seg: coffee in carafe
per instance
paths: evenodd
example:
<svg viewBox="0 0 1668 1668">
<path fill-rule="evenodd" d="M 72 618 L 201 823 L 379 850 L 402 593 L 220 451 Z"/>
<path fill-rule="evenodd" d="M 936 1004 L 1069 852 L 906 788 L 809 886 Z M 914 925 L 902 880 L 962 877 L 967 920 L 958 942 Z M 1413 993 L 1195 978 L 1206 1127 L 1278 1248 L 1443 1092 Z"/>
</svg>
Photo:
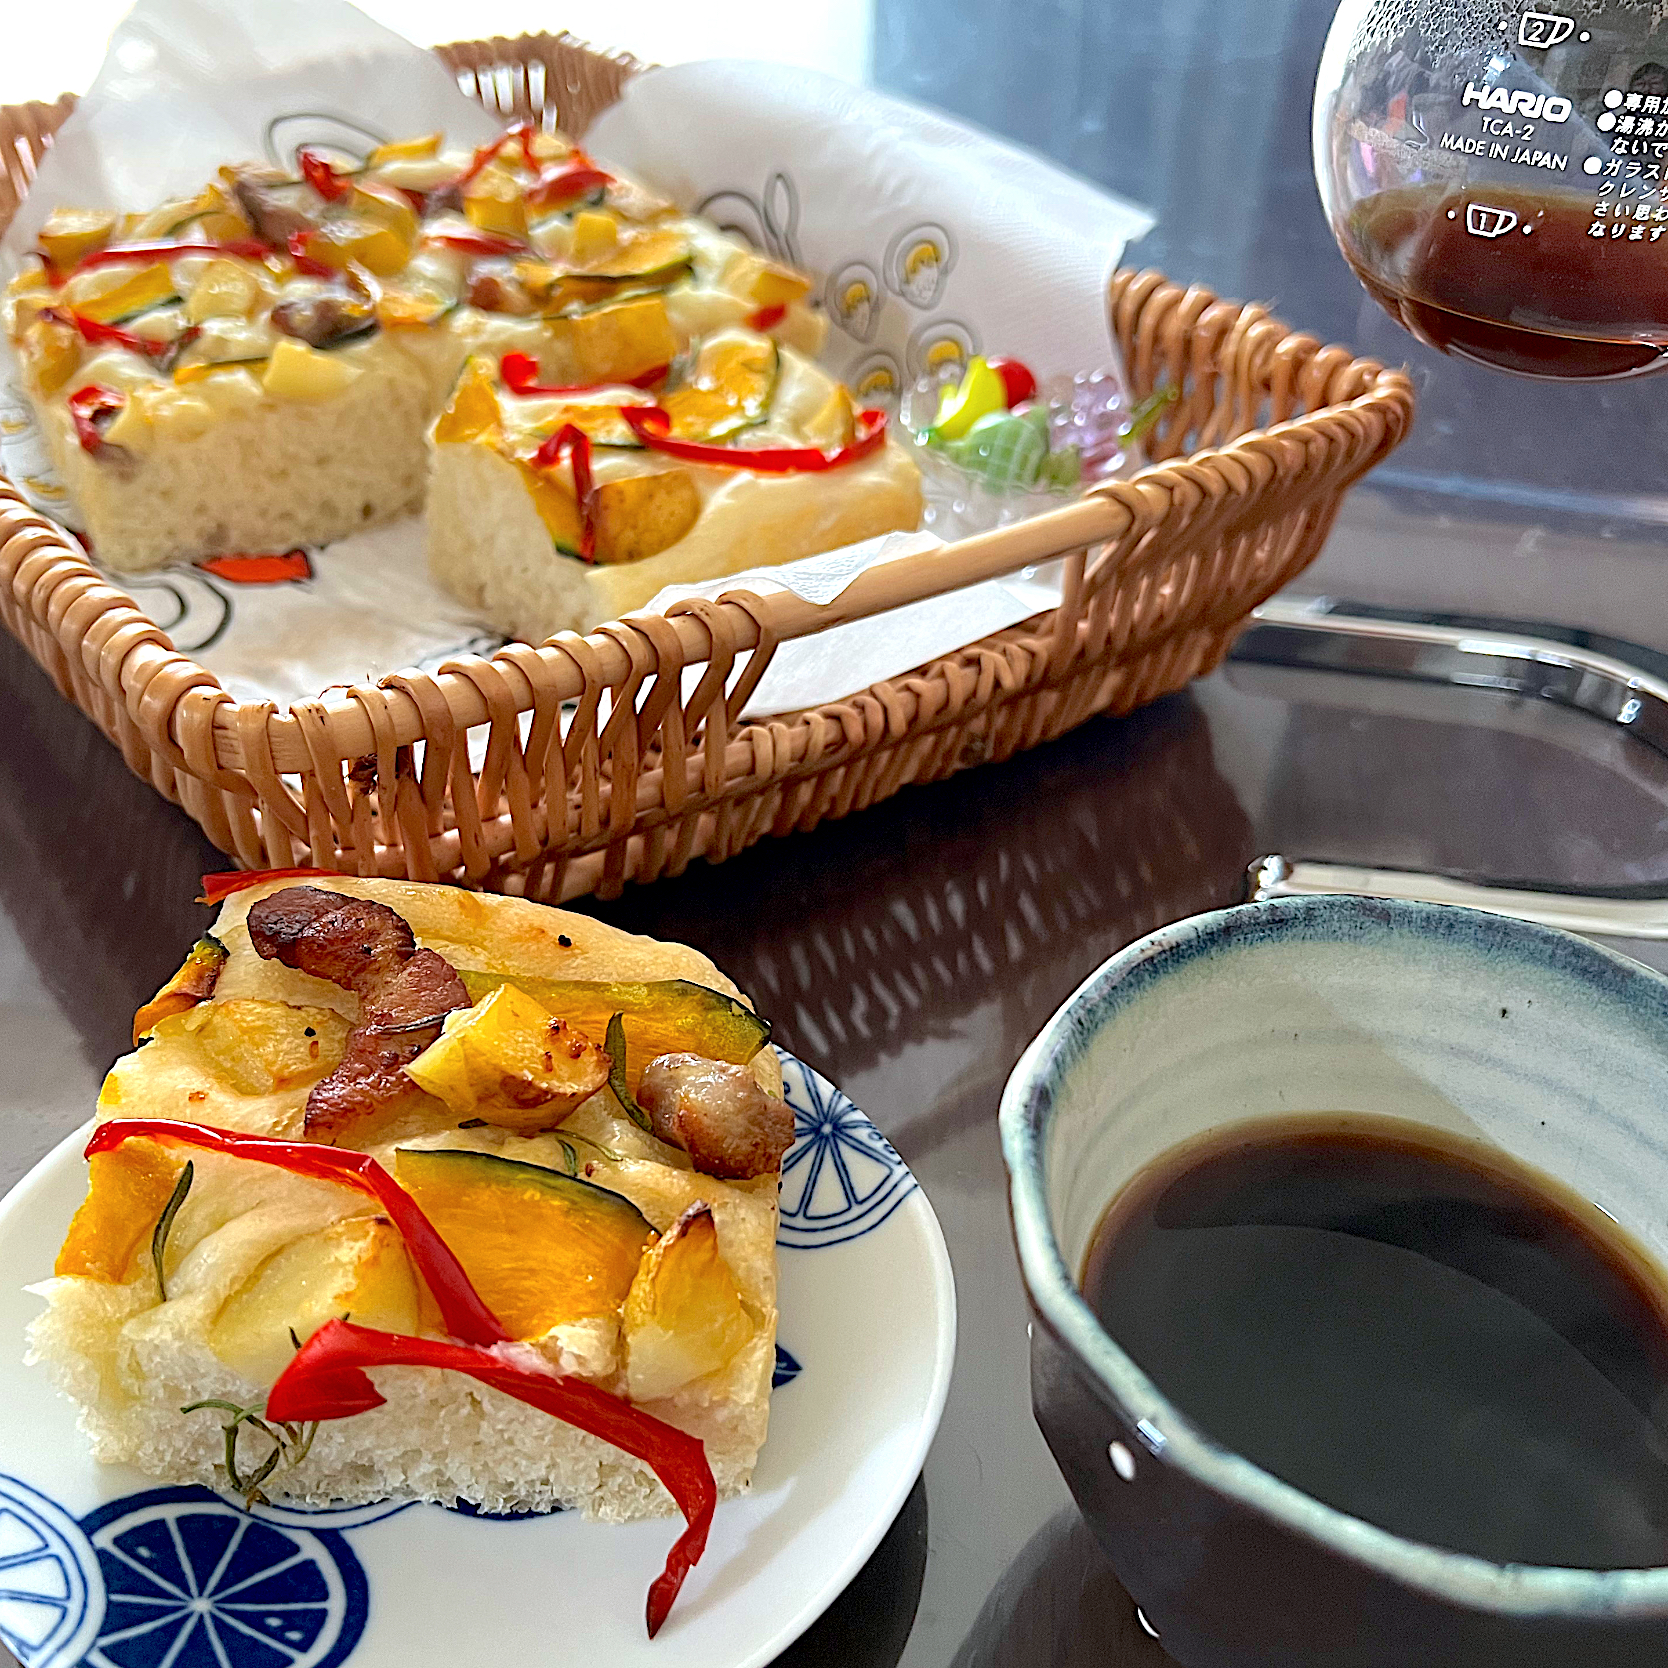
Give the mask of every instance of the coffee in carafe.
<svg viewBox="0 0 1668 1668">
<path fill-rule="evenodd" d="M 1668 358 L 1668 21 L 1662 8 L 1614 0 L 1561 0 L 1561 5 L 1483 6 L 1468 0 L 1346 0 L 1336 16 L 1320 71 L 1313 122 L 1317 181 L 1339 247 L 1372 295 L 1416 336 L 1443 351 L 1523 375 L 1582 379 L 1622 378 L 1655 370 Z"/>
</svg>

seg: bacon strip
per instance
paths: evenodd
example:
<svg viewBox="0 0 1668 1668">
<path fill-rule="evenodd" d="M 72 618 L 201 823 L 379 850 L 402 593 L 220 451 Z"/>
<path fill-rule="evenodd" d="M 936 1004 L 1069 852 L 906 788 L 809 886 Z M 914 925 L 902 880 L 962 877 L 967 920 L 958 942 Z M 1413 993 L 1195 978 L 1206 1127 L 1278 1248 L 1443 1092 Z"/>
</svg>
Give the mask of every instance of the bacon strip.
<svg viewBox="0 0 1668 1668">
<path fill-rule="evenodd" d="M 336 984 L 360 997 L 360 1019 L 349 1033 L 341 1065 L 311 1089 L 306 1108 L 305 1134 L 335 1139 L 354 1122 L 388 1111 L 419 1092 L 402 1068 L 436 1040 L 446 1013 L 471 1005 L 466 989 L 449 963 L 434 951 L 417 948 L 410 925 L 387 905 L 308 887 L 290 887 L 255 902 L 247 917 L 251 941 L 259 955 Z"/>
</svg>

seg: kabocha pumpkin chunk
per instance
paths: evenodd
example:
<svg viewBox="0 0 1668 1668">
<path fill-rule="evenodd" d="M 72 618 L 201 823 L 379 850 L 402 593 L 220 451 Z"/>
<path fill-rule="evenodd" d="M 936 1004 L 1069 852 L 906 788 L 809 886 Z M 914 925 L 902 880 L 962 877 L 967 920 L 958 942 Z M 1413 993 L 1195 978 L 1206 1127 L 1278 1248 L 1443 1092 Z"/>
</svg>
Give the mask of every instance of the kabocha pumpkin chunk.
<svg viewBox="0 0 1668 1668">
<path fill-rule="evenodd" d="M 552 472 L 539 469 L 526 459 L 516 458 L 515 462 L 534 508 L 556 548 L 564 554 L 576 556 L 581 553 L 584 535 L 584 522 L 577 500 Z"/>
<path fill-rule="evenodd" d="M 487 168 L 466 187 L 463 196 L 463 211 L 472 224 L 486 232 L 517 238 L 525 237 L 527 223 L 525 199 L 514 178 L 500 167 L 493 166 Z"/>
<path fill-rule="evenodd" d="M 666 1053 L 690 1052 L 736 1065 L 749 1063 L 770 1038 L 770 1024 L 735 998 L 686 980 L 642 981 L 557 981 L 522 977 L 514 980 L 517 987 L 588 1036 L 606 1036 L 608 1020 L 615 1014 L 623 1015 L 627 1046 L 625 1066 L 628 1085 L 634 1093 L 649 1060 Z M 473 1002 L 509 982 L 505 975 L 460 968 L 459 975 Z"/>
<path fill-rule="evenodd" d="M 682 385 L 663 396 L 660 403 L 670 419 L 674 438 L 703 442 L 719 441 L 763 420 L 768 409 L 778 373 L 779 355 L 774 341 L 753 331 L 728 331 L 703 343 Z"/>
<path fill-rule="evenodd" d="M 400 285 L 386 285 L 375 303 L 374 311 L 377 322 L 385 328 L 404 329 L 426 329 L 438 323 L 458 305 L 457 298 L 445 292 L 436 285 L 415 280 L 408 280 Z"/>
<path fill-rule="evenodd" d="M 408 253 L 421 233 L 418 217 L 409 199 L 401 192 L 385 184 L 360 181 L 352 189 L 352 199 L 355 209 L 366 218 L 386 226 L 391 230 Z"/>
<path fill-rule="evenodd" d="M 360 1217 L 343 1220 L 297 1240 L 268 1258 L 225 1304 L 210 1330 L 209 1345 L 222 1362 L 256 1384 L 271 1385 L 292 1358 L 296 1348 L 330 1319 L 350 1315 L 358 1324 L 406 1334 L 417 1330 L 420 1312 L 417 1282 L 398 1230 L 384 1217 Z"/>
<path fill-rule="evenodd" d="M 135 1141 L 115 1150 L 95 1155 L 89 1162 L 89 1190 L 72 1220 L 54 1266 L 55 1275 L 78 1277 L 122 1285 L 137 1273 L 140 1249 L 148 1243 L 178 1181 L 185 1159 L 150 1142 Z"/>
<path fill-rule="evenodd" d="M 135 1044 L 162 1019 L 188 1010 L 211 996 L 229 954 L 223 945 L 209 934 L 198 940 L 177 972 L 135 1015 L 132 1036 Z"/>
<path fill-rule="evenodd" d="M 631 1287 L 653 1229 L 625 1197 L 552 1169 L 472 1151 L 400 1149 L 396 1156 L 396 1178 L 414 1197 L 463 1266 L 483 1300 L 516 1340 L 538 1340 L 563 1323 L 618 1311 Z"/>
<path fill-rule="evenodd" d="M 641 284 L 662 287 L 688 274 L 691 257 L 687 236 L 669 228 L 649 228 L 621 238 L 617 233 L 605 243 L 592 245 L 591 258 L 584 258 L 577 243 L 580 222 L 601 217 L 581 215 L 575 219 L 576 240 L 574 263 L 584 277 L 622 284 Z"/>
<path fill-rule="evenodd" d="M 568 265 L 552 270 L 551 279 L 540 290 L 547 311 L 553 313 L 574 305 L 663 290 L 691 276 L 692 266 L 688 238 L 668 228 L 649 228 L 621 237 L 617 227 L 613 239 L 604 243 L 593 230 L 582 242 L 582 221 L 588 226 L 605 217 L 580 213 L 572 224 L 566 253 Z"/>
<path fill-rule="evenodd" d="M 650 474 L 629 476 L 602 484 L 594 494 L 595 561 L 605 564 L 632 562 L 658 553 L 682 539 L 696 523 L 701 509 L 699 494 L 687 469 L 670 469 Z"/>
<path fill-rule="evenodd" d="M 177 299 L 177 290 L 169 268 L 164 262 L 130 270 L 125 278 L 97 294 L 80 301 L 74 310 L 81 316 L 100 323 L 116 324 L 169 300 Z"/>
<path fill-rule="evenodd" d="M 628 1393 L 637 1402 L 657 1400 L 724 1366 L 753 1334 L 754 1324 L 744 1308 L 736 1282 L 720 1252 L 716 1227 L 709 1205 L 701 1202 L 687 1209 L 665 1236 L 646 1250 L 624 1306 Z"/>
<path fill-rule="evenodd" d="M 610 215 L 604 212 L 582 210 L 573 217 L 570 256 L 576 267 L 588 266 L 612 255 L 619 242 L 619 223 Z"/>
<path fill-rule="evenodd" d="M 624 383 L 671 362 L 678 350 L 678 340 L 672 328 L 663 300 L 657 294 L 609 303 L 575 315 L 549 321 L 552 333 L 571 355 L 579 383 Z"/>
<path fill-rule="evenodd" d="M 584 432 L 595 445 L 617 448 L 641 449 L 641 445 L 621 415 L 622 394 L 612 392 L 607 399 L 577 401 L 559 406 L 547 421 L 548 432 L 554 433 L 569 423 Z M 651 403 L 645 396 L 640 402 L 627 400 L 623 403 Z"/>
<path fill-rule="evenodd" d="M 331 1073 L 342 1060 L 349 1022 L 333 1010 L 262 999 L 237 999 L 210 1004 L 196 1020 L 193 1033 L 214 1074 L 242 1094 L 262 1095 L 312 1084 Z"/>
<path fill-rule="evenodd" d="M 384 220 L 364 216 L 330 218 L 317 230 L 306 235 L 305 253 L 313 259 L 333 268 L 346 270 L 350 262 L 356 262 L 378 276 L 391 276 L 401 271 L 410 259 L 414 238 L 402 236 L 401 231 Z"/>
<path fill-rule="evenodd" d="M 553 1127 L 608 1082 L 609 1058 L 592 1040 L 515 986 L 506 983 L 475 1005 L 449 1014 L 439 1039 L 404 1068 L 413 1081 L 463 1116 L 482 1117 L 499 1126 L 529 1132 Z"/>
<path fill-rule="evenodd" d="M 752 251 L 743 251 L 734 258 L 724 272 L 724 285 L 730 292 L 761 307 L 782 306 L 804 299 L 811 287 L 809 279 Z"/>
<path fill-rule="evenodd" d="M 475 356 L 468 361 L 459 377 L 447 406 L 435 423 L 431 437 L 438 443 L 467 442 L 498 430 L 502 420 L 491 364 L 485 357 Z"/>
<path fill-rule="evenodd" d="M 41 317 L 29 324 L 22 336 L 19 347 L 21 361 L 41 393 L 52 393 L 64 387 L 79 367 L 82 356 L 82 340 L 74 326 L 55 319 Z"/>
<path fill-rule="evenodd" d="M 397 161 L 424 160 L 435 157 L 439 152 L 443 137 L 440 131 L 403 140 L 384 143 L 374 148 L 367 159 L 367 168 L 374 168 L 386 163 Z"/>
<path fill-rule="evenodd" d="M 61 208 L 50 213 L 37 236 L 39 248 L 56 269 L 69 268 L 83 256 L 107 243 L 116 228 L 116 216 L 109 211 Z"/>
</svg>

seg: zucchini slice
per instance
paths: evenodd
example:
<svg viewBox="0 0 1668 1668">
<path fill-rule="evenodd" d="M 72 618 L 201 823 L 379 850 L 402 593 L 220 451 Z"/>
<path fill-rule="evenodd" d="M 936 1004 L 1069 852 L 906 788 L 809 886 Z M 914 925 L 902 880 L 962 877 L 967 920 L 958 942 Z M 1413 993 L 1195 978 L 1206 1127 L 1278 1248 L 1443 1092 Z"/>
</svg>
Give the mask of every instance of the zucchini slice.
<svg viewBox="0 0 1668 1668">
<path fill-rule="evenodd" d="M 701 345 L 680 386 L 663 395 L 660 402 L 671 421 L 672 437 L 697 442 L 715 442 L 763 421 L 769 409 L 779 370 L 779 351 L 774 341 L 758 333 L 734 331 L 711 338 Z"/>
<path fill-rule="evenodd" d="M 155 308 L 181 299 L 167 262 L 158 261 L 141 267 L 109 289 L 76 304 L 75 311 L 81 316 L 99 323 L 118 324 Z"/>
<path fill-rule="evenodd" d="M 550 287 L 545 303 L 547 313 L 557 313 L 590 303 L 661 291 L 693 276 L 693 256 L 686 236 L 667 228 L 646 228 L 624 239 L 593 262 L 564 271 Z"/>
</svg>

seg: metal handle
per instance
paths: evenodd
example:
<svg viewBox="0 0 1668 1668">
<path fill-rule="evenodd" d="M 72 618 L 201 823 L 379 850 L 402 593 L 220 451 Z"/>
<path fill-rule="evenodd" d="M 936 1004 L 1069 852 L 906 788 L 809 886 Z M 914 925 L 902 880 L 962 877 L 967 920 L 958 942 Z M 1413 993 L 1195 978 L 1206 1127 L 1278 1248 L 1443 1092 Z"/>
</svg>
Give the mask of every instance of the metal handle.
<svg viewBox="0 0 1668 1668">
<path fill-rule="evenodd" d="M 1327 599 L 1274 599 L 1258 608 L 1232 651 L 1232 660 L 1317 670 L 1338 671 L 1488 690 L 1547 701 L 1614 723 L 1659 753 L 1668 755 L 1668 669 L 1661 655 L 1631 644 L 1512 622 L 1351 613 L 1351 605 Z"/>
<path fill-rule="evenodd" d="M 1254 901 L 1275 897 L 1344 894 L 1464 906 L 1579 933 L 1668 942 L 1668 897 L 1607 897 L 1498 887 L 1412 872 L 1300 861 L 1293 862 L 1274 854 L 1250 866 L 1249 897 Z"/>
</svg>

